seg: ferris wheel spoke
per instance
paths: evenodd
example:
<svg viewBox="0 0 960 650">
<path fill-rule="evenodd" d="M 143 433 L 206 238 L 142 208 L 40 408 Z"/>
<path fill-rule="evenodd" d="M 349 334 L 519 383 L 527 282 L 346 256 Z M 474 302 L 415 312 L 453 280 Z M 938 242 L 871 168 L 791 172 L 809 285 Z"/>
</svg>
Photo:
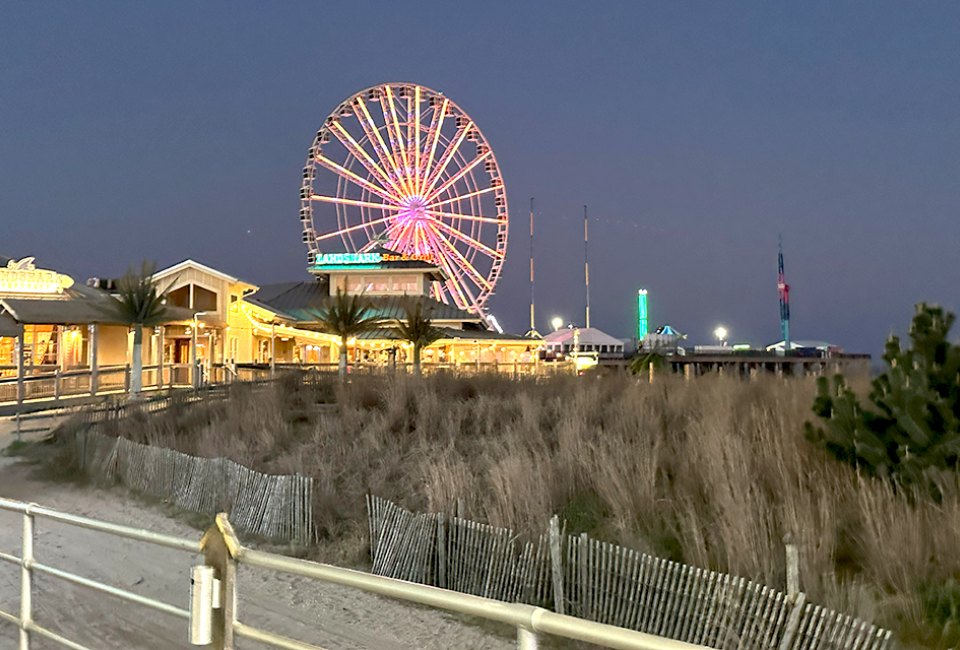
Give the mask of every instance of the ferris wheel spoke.
<svg viewBox="0 0 960 650">
<path fill-rule="evenodd" d="M 487 280 L 446 237 L 433 227 L 434 232 L 438 237 L 440 242 L 459 262 L 467 273 L 472 276 L 473 281 L 478 286 L 490 290 L 493 288 Z"/>
<path fill-rule="evenodd" d="M 397 204 L 401 203 L 401 199 L 387 190 L 366 180 L 339 164 L 329 159 L 322 155 L 317 155 L 315 158 L 317 162 L 329 170 L 337 174 L 345 180 L 349 180 L 386 200 Z"/>
<path fill-rule="evenodd" d="M 469 131 L 473 126 L 473 122 L 469 121 L 466 126 L 461 129 L 456 138 L 452 141 L 444 152 L 431 175 L 427 180 L 425 185 L 427 193 L 431 193 L 432 189 L 436 183 L 441 177 L 446 167 L 466 137 Z"/>
<path fill-rule="evenodd" d="M 391 154 L 390 149 L 384 140 L 377 126 L 367 108 L 362 97 L 357 99 L 356 105 L 354 111 L 368 140 L 373 143 L 379 143 L 379 148 L 374 144 L 374 148 L 384 167 L 389 165 L 393 170 L 397 177 L 397 182 L 405 189 L 400 193 L 409 193 L 409 188 L 407 188 L 404 181 L 404 177 L 395 159 Z M 357 106 L 360 109 L 358 113 Z"/>
<path fill-rule="evenodd" d="M 372 176 L 377 177 L 381 184 L 386 188 L 391 188 L 393 192 L 403 195 L 403 190 L 395 184 L 388 174 L 381 168 L 339 122 L 334 122 L 333 127 L 334 133 L 343 146 L 351 153 Z"/>
<path fill-rule="evenodd" d="M 428 207 L 432 208 L 459 201 L 468 199 L 477 196 L 496 191 L 499 187 L 492 186 L 486 188 L 465 194 L 457 195 L 439 202 L 431 203 Z"/>
<path fill-rule="evenodd" d="M 420 137 L 421 117 L 421 89 L 418 84 L 415 88 L 415 135 L 414 140 L 415 162 L 415 180 L 414 184 L 419 195 L 422 178 L 420 165 L 421 161 Z"/>
<path fill-rule="evenodd" d="M 447 189 L 451 187 L 468 173 L 481 162 L 482 162 L 493 153 L 489 151 L 488 152 L 476 158 L 453 175 L 438 188 L 431 191 L 427 200 L 429 201 L 439 196 Z"/>
<path fill-rule="evenodd" d="M 456 220 L 459 219 L 470 221 L 495 224 L 501 224 L 502 220 L 494 218 L 460 213 L 436 211 L 432 210 L 427 210 L 427 213 L 434 216 L 452 219 Z"/>
<path fill-rule="evenodd" d="M 449 103 L 448 99 L 444 98 L 439 111 L 434 110 L 434 115 L 431 121 L 430 134 L 432 134 L 432 143 L 426 163 L 425 169 L 423 173 L 422 186 L 426 187 L 427 178 L 429 178 L 433 161 L 434 161 L 445 114 Z"/>
<path fill-rule="evenodd" d="M 388 85 L 384 85 L 385 93 L 381 94 L 380 100 L 386 126 L 391 139 L 393 156 L 399 156 L 398 162 L 402 161 L 403 165 L 402 176 L 407 187 L 412 189 L 411 180 L 409 177 L 409 163 L 407 159 L 406 148 L 402 136 L 394 102 L 392 88 Z M 392 125 L 393 133 L 389 133 Z"/>
<path fill-rule="evenodd" d="M 310 197 L 312 200 L 338 204 L 355 206 L 360 207 L 367 207 L 375 209 L 390 210 L 395 211 L 401 209 L 399 206 L 388 204 L 350 199 L 341 197 L 333 197 L 315 194 Z"/>
<path fill-rule="evenodd" d="M 386 217 L 344 228 L 316 237 L 314 241 L 320 241 L 343 235 L 358 230 L 363 229 L 392 220 L 395 215 L 391 215 Z"/>
<path fill-rule="evenodd" d="M 445 252 L 436 237 L 443 237 L 436 229 L 433 229 L 435 243 L 433 247 L 436 260 L 440 266 L 444 269 L 448 276 L 448 286 L 452 287 L 451 292 L 456 291 L 462 301 L 462 305 L 475 305 L 477 301 L 470 290 L 469 286 L 463 281 L 463 278 Z M 466 294 L 470 294 L 470 299 L 468 299 Z"/>
<path fill-rule="evenodd" d="M 486 253 L 490 257 L 494 259 L 501 259 L 503 254 L 495 250 L 490 248 L 481 242 L 465 234 L 443 222 L 439 221 L 433 221 L 433 224 L 437 226 L 452 237 L 462 242 L 471 246 L 479 251 Z"/>
</svg>

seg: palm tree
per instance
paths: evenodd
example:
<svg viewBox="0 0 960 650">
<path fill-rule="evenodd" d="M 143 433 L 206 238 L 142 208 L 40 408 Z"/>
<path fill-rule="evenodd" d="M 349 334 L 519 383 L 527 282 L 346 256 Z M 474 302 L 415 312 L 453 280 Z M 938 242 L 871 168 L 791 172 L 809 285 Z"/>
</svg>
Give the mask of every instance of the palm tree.
<svg viewBox="0 0 960 650">
<path fill-rule="evenodd" d="M 405 319 L 401 321 L 398 320 L 396 325 L 401 338 L 413 344 L 413 362 L 415 375 L 420 376 L 421 372 L 421 365 L 420 361 L 422 349 L 443 337 L 443 331 L 434 326 L 431 319 L 423 314 L 423 304 L 419 301 L 413 300 L 404 303 Z"/>
<path fill-rule="evenodd" d="M 118 282 L 117 313 L 122 322 L 132 327 L 134 331 L 130 392 L 133 397 L 138 396 L 142 389 L 142 350 L 143 328 L 157 325 L 163 322 L 166 312 L 165 302 L 166 294 L 173 282 L 168 285 L 166 289 L 160 290 L 153 278 L 156 269 L 154 263 L 143 261 L 139 272 L 131 267 Z"/>
<path fill-rule="evenodd" d="M 375 328 L 382 322 L 382 318 L 374 313 L 368 300 L 359 294 L 348 295 L 339 288 L 335 297 L 331 303 L 319 312 L 318 318 L 322 331 L 340 337 L 339 374 L 342 380 L 346 376 L 348 339 Z"/>
</svg>

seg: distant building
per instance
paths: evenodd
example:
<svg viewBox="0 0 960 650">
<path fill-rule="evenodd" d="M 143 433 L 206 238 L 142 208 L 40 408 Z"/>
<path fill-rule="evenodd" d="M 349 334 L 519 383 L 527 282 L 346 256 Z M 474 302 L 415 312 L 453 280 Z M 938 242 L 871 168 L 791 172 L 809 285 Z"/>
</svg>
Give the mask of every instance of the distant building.
<svg viewBox="0 0 960 650">
<path fill-rule="evenodd" d="M 560 329 L 544 336 L 543 340 L 545 345 L 544 349 L 547 356 L 554 358 L 572 353 L 575 348 L 581 353 L 590 352 L 596 353 L 599 359 L 607 359 L 624 358 L 624 342 L 596 328 L 581 328 L 569 327 Z"/>
<path fill-rule="evenodd" d="M 793 353 L 803 353 L 816 354 L 820 356 L 825 355 L 842 354 L 844 350 L 840 347 L 823 341 L 807 340 L 791 340 L 790 345 L 790 351 Z M 784 354 L 786 347 L 785 340 L 764 347 L 767 352 L 773 352 L 779 354 Z"/>
</svg>

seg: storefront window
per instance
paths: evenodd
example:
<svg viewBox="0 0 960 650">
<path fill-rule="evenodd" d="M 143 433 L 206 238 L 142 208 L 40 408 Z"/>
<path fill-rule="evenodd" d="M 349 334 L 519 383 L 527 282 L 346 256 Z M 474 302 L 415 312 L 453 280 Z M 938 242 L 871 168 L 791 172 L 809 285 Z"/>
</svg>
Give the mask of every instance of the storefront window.
<svg viewBox="0 0 960 650">
<path fill-rule="evenodd" d="M 405 275 L 403 276 L 393 276 L 391 279 L 391 291 L 398 293 L 405 293 L 412 294 L 417 292 L 417 284 L 416 277 L 411 275 Z"/>
<path fill-rule="evenodd" d="M 354 294 L 361 293 L 364 289 L 363 276 L 351 276 L 347 278 L 347 293 Z"/>
</svg>

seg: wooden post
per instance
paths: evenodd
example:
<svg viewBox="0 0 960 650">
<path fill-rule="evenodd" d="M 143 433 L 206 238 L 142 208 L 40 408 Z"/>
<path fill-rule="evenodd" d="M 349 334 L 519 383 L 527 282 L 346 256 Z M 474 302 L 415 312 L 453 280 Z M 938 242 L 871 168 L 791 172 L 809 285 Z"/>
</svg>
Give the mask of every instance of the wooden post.
<svg viewBox="0 0 960 650">
<path fill-rule="evenodd" d="M 690 363 L 683 364 L 683 369 L 684 379 L 688 381 L 691 379 L 692 373 L 692 364 Z"/>
<path fill-rule="evenodd" d="M 560 529 L 559 524 L 559 517 L 555 515 L 550 519 L 548 535 L 551 559 L 552 579 L 554 598 L 554 608 L 556 613 L 560 614 L 564 614 L 564 592 Z"/>
<path fill-rule="evenodd" d="M 98 336 L 99 328 L 97 324 L 93 323 L 88 325 L 88 363 L 90 370 L 90 395 L 96 395 L 98 388 L 99 377 L 98 362 Z"/>
<path fill-rule="evenodd" d="M 443 512 L 437 514 L 437 555 L 438 563 L 437 586 L 443 589 L 447 589 L 447 570 L 445 518 Z"/>
<path fill-rule="evenodd" d="M 788 597 L 795 598 L 800 591 L 799 568 L 799 550 L 797 546 L 793 541 L 792 535 L 789 533 L 784 537 L 785 549 L 786 571 L 786 589 Z"/>
<path fill-rule="evenodd" d="M 191 329 L 191 366 L 190 370 L 191 380 L 191 385 L 194 390 L 200 388 L 198 368 L 199 363 L 197 351 L 197 337 L 198 321 L 196 313 L 193 319 L 193 325 Z M 191 293 L 193 286 L 191 283 Z"/>
<path fill-rule="evenodd" d="M 787 618 L 784 635 L 779 646 L 779 650 L 788 650 L 794 647 L 793 642 L 799 628 L 801 616 L 805 605 L 805 596 L 802 592 L 797 594 L 796 598 L 792 603 L 792 608 Z M 788 602 L 792 599 L 788 598 Z"/>
<path fill-rule="evenodd" d="M 61 396 L 61 371 L 59 367 L 55 370 L 54 377 L 54 399 L 59 400 Z"/>
<path fill-rule="evenodd" d="M 162 389 L 164 384 L 164 363 L 165 331 L 165 326 L 162 325 L 158 327 L 158 341 L 156 353 L 157 377 L 157 390 Z"/>
<path fill-rule="evenodd" d="M 226 514 L 222 513 L 217 515 L 215 523 L 205 533 L 201 540 L 201 546 L 206 565 L 214 567 L 214 577 L 219 580 L 220 598 L 220 607 L 213 610 L 213 642 L 209 647 L 215 650 L 233 650 L 234 646 L 233 624 L 236 617 L 236 563 L 234 558 L 241 548 Z"/>
<path fill-rule="evenodd" d="M 17 338 L 16 351 L 17 375 L 17 403 L 22 404 L 25 398 L 25 385 L 24 381 L 25 377 L 24 357 L 25 341 L 25 328 L 23 324 L 19 324 L 19 334 Z"/>
<path fill-rule="evenodd" d="M 275 378 L 276 366 L 276 323 L 271 321 L 270 357 L 270 377 L 271 379 Z"/>
</svg>

